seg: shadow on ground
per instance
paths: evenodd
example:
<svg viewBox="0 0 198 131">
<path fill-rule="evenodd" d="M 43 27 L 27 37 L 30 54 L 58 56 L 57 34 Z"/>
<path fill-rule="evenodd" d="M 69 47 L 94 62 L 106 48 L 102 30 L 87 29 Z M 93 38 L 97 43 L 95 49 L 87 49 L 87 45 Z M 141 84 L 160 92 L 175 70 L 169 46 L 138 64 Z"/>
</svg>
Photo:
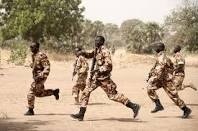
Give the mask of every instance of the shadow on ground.
<svg viewBox="0 0 198 131">
<path fill-rule="evenodd" d="M 89 103 L 88 106 L 97 105 L 111 105 L 108 103 Z"/>
<path fill-rule="evenodd" d="M 173 118 L 177 118 L 182 119 L 181 116 L 156 116 L 153 118 L 169 118 L 167 119 Z M 194 116 L 192 115 L 190 115 L 188 119 L 187 117 L 186 120 L 191 119 L 193 119 Z"/>
<path fill-rule="evenodd" d="M 99 103 L 89 103 L 88 106 L 92 106 L 99 105 L 97 106 L 104 105 L 111 105 L 108 103 L 103 103 L 97 102 Z M 79 104 L 70 104 L 73 105 L 81 105 Z"/>
<path fill-rule="evenodd" d="M 185 105 L 192 106 L 198 106 L 198 104 L 187 104 Z"/>
<path fill-rule="evenodd" d="M 35 116 L 42 116 L 45 115 L 43 116 L 48 115 L 57 116 L 55 115 L 60 116 L 64 116 L 69 115 L 71 114 L 61 113 L 49 113 L 47 114 L 35 114 Z"/>
<path fill-rule="evenodd" d="M 138 119 L 126 118 L 117 118 L 111 117 L 111 118 L 97 119 L 89 119 L 84 121 L 115 121 L 124 122 L 128 122 L 141 123 L 145 123 L 148 121 L 143 121 Z"/>
<path fill-rule="evenodd" d="M 45 121 L 35 120 L 30 121 L 22 122 L 13 121 L 13 119 L 9 119 L 3 120 L 5 119 L 0 119 L 0 131 L 36 131 L 39 125 L 45 125 L 49 123 L 50 122 Z"/>
</svg>

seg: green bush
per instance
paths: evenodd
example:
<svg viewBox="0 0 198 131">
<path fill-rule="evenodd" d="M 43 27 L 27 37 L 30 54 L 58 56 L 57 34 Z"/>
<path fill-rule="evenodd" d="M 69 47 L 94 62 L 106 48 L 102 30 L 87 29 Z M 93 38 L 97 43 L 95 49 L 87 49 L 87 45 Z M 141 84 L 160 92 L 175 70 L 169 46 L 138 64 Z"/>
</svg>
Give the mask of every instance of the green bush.
<svg viewBox="0 0 198 131">
<path fill-rule="evenodd" d="M 25 60 L 27 56 L 27 46 L 21 43 L 17 43 L 16 45 L 15 43 L 11 49 L 11 53 L 10 57 L 9 62 L 11 62 L 17 65 L 23 65 L 25 62 Z"/>
</svg>

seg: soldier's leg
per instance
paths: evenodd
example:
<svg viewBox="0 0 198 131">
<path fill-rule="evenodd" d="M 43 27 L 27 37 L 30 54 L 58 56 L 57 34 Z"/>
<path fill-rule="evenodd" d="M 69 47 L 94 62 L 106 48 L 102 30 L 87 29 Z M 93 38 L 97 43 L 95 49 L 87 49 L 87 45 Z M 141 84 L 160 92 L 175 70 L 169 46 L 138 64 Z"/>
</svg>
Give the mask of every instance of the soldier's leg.
<svg viewBox="0 0 198 131">
<path fill-rule="evenodd" d="M 99 85 L 100 87 L 100 83 L 96 80 L 95 80 L 90 83 L 88 83 L 88 84 L 84 90 L 82 92 L 81 99 L 80 97 L 81 101 L 81 107 L 86 107 L 88 105 L 89 99 L 91 92 L 95 90 Z"/>
<path fill-rule="evenodd" d="M 187 87 L 183 86 L 182 85 L 184 78 L 184 76 L 181 76 L 178 75 L 174 76 L 173 80 L 174 86 L 177 90 L 178 91 L 179 91 L 183 90 Z"/>
<path fill-rule="evenodd" d="M 81 85 L 77 84 L 73 86 L 72 91 L 72 96 L 74 97 L 75 103 L 76 104 L 80 103 L 79 102 L 79 86 Z"/>
<path fill-rule="evenodd" d="M 185 84 L 183 84 L 184 78 L 184 76 L 176 75 L 178 76 L 174 76 L 173 83 L 174 81 L 174 85 L 178 91 L 179 91 L 183 90 L 187 88 L 191 88 L 196 91 L 197 91 L 197 89 L 193 83 Z"/>
<path fill-rule="evenodd" d="M 34 110 L 33 112 L 34 107 L 35 97 L 35 83 L 34 81 L 31 85 L 31 87 L 29 91 L 27 96 L 28 104 L 28 111 L 24 114 L 27 115 L 34 115 Z"/>
<path fill-rule="evenodd" d="M 73 87 L 72 94 L 75 100 L 75 103 L 78 104 L 79 104 L 79 97 L 80 91 L 83 91 L 85 89 L 86 85 L 87 74 L 78 74 L 78 79 L 77 77 L 76 85 Z"/>
<path fill-rule="evenodd" d="M 79 97 L 80 98 L 82 98 L 81 97 L 82 93 L 86 87 L 86 82 L 82 84 L 79 91 Z M 79 100 L 79 103 L 83 102 L 80 100 L 82 99 L 80 99 Z"/>
<path fill-rule="evenodd" d="M 120 93 L 116 90 L 117 86 L 111 79 L 107 79 L 99 82 L 101 82 L 101 87 L 105 92 L 110 100 L 112 100 L 116 102 L 122 103 L 123 104 L 129 108 L 131 108 L 133 110 L 134 114 L 133 118 L 134 117 L 135 118 L 138 114 L 140 107 L 139 105 L 131 102 L 125 95 Z"/>
<path fill-rule="evenodd" d="M 80 83 L 79 90 L 79 97 L 80 95 L 80 90 L 82 95 L 83 90 L 86 88 L 86 84 L 87 74 L 83 74 L 83 76 L 82 74 L 79 80 L 79 85 Z M 79 101 L 81 104 L 81 99 Z M 80 96 L 79 98 L 81 98 Z"/>
<path fill-rule="evenodd" d="M 188 83 L 190 84 L 183 84 L 182 87 L 183 89 L 187 88 L 191 88 L 196 91 L 197 91 L 197 87 L 192 83 Z"/>
<path fill-rule="evenodd" d="M 35 85 L 36 86 L 35 95 L 37 97 L 44 97 L 54 95 L 57 101 L 59 98 L 59 89 L 51 90 L 53 89 L 45 89 L 44 84 L 44 82 L 42 81 L 40 82 L 36 82 Z"/>
<path fill-rule="evenodd" d="M 77 120 L 82 121 L 84 119 L 84 115 L 86 111 L 86 108 L 88 104 L 90 95 L 92 91 L 93 91 L 99 86 L 100 86 L 97 80 L 95 80 L 90 83 L 88 83 L 88 84 L 84 90 L 83 91 L 81 97 L 81 104 L 80 111 L 76 114 L 71 114 L 71 117 L 75 119 L 79 119 Z"/>
<path fill-rule="evenodd" d="M 174 87 L 172 82 L 167 82 L 166 86 L 164 88 L 165 91 L 173 102 L 182 110 L 184 111 L 184 113 L 182 117 L 185 118 L 186 118 L 190 115 L 191 111 L 191 109 L 187 107 L 183 100 L 181 99 L 180 98 L 177 91 L 175 87 Z"/>
<path fill-rule="evenodd" d="M 149 97 L 155 104 L 155 107 L 152 111 L 151 109 L 151 113 L 156 113 L 156 112 L 164 110 L 164 108 L 161 103 L 157 94 L 156 95 L 156 90 L 159 88 L 161 88 L 156 85 L 149 84 L 147 87 L 147 93 Z"/>
</svg>

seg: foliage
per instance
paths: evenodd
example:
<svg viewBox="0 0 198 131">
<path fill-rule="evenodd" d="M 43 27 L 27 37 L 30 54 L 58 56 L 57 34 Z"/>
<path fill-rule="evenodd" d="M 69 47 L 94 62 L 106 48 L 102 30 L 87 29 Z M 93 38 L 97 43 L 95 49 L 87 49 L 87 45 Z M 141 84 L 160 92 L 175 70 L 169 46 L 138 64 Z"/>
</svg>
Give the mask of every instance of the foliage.
<svg viewBox="0 0 198 131">
<path fill-rule="evenodd" d="M 181 44 L 186 49 L 191 52 L 198 52 L 198 2 L 195 0 L 184 0 L 183 5 L 172 11 L 170 15 L 166 17 L 164 25 L 160 25 L 155 22 L 144 22 L 138 19 L 130 19 L 123 22 L 120 27 L 111 23 L 105 24 L 100 21 L 92 21 L 83 18 L 82 13 L 84 8 L 80 6 L 82 0 L 10 0 L 2 0 L 2 4 L 0 4 L 1 15 L 0 16 L 0 41 L 15 39 L 22 39 L 29 40 L 31 39 L 35 41 L 40 40 L 44 49 L 58 53 L 65 53 L 71 52 L 74 47 L 78 45 L 88 49 L 93 48 L 94 44 L 95 35 L 101 35 L 105 36 L 107 46 L 114 52 L 116 48 L 125 47 L 129 51 L 135 53 L 150 53 L 153 51 L 149 48 L 152 43 L 159 41 L 164 41 L 169 51 L 176 44 Z M 5 45 L 5 42 L 0 42 L 1 46 Z"/>
<path fill-rule="evenodd" d="M 53 37 L 59 40 L 59 39 L 63 39 L 67 40 L 73 38 L 80 30 L 80 24 L 84 17 L 80 14 L 83 12 L 84 8 L 79 7 L 81 0 L 2 0 L 2 4 L 0 5 L 1 9 L 5 11 L 3 12 L 2 13 L 1 22 L 2 26 L 3 24 L 2 33 L 4 40 L 10 39 L 15 37 L 20 36 L 24 39 L 28 40 L 31 39 L 34 41 L 48 39 L 51 37 Z"/>
<path fill-rule="evenodd" d="M 170 45 L 173 44 L 179 44 L 185 47 L 186 47 L 187 50 L 191 52 L 194 52 L 198 50 L 198 2 L 196 1 L 185 0 L 183 3 L 183 6 L 180 7 L 176 9 L 166 18 L 165 23 L 166 29 L 169 34 L 167 36 L 169 40 L 167 40 Z"/>
<path fill-rule="evenodd" d="M 133 20 L 128 20 L 123 22 L 121 26 L 122 39 L 124 40 L 127 45 L 127 49 L 135 53 L 149 53 L 152 51 L 148 48 L 149 46 L 149 45 L 157 41 L 161 41 L 163 37 L 163 30 L 157 23 L 151 22 L 145 23 L 137 19 L 131 19 Z"/>
<path fill-rule="evenodd" d="M 13 44 L 11 48 L 11 53 L 10 57 L 8 61 L 16 64 L 17 65 L 21 65 L 25 63 L 25 60 L 27 56 L 27 46 L 23 43 L 15 43 L 17 44 Z"/>
</svg>

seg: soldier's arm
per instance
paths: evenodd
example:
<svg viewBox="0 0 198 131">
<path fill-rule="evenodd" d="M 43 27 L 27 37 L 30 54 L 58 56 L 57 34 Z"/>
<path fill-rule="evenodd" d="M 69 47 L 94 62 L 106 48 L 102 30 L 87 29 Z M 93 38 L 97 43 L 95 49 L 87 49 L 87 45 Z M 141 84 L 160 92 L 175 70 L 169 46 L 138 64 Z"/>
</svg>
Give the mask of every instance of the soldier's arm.
<svg viewBox="0 0 198 131">
<path fill-rule="evenodd" d="M 112 62 L 111 58 L 110 53 L 107 49 L 103 50 L 102 51 L 102 55 L 104 59 L 104 61 L 102 62 L 104 62 L 102 66 L 99 67 L 99 73 L 110 73 L 112 70 Z"/>
<path fill-rule="evenodd" d="M 177 60 L 177 62 L 176 62 L 174 71 L 176 72 L 182 70 L 183 70 L 184 66 L 185 66 L 185 62 L 184 58 L 180 57 L 178 57 Z"/>
<path fill-rule="evenodd" d="M 148 78 L 146 79 L 147 83 L 152 76 L 153 74 L 154 76 L 154 71 L 156 67 L 157 63 L 156 61 L 154 65 L 152 68 L 151 68 L 148 74 Z"/>
<path fill-rule="evenodd" d="M 76 62 L 75 72 L 78 73 L 76 72 L 80 72 L 79 71 L 82 67 L 82 62 L 81 57 L 79 57 Z"/>
<path fill-rule="evenodd" d="M 50 63 L 46 55 L 45 54 L 41 54 L 43 55 L 40 57 L 41 66 L 42 65 L 44 69 L 43 70 L 41 73 L 41 77 L 43 78 L 47 78 L 48 74 L 49 76 L 50 70 Z"/>
<path fill-rule="evenodd" d="M 151 75 L 156 67 L 157 63 L 156 61 L 154 65 L 149 72 L 149 75 L 150 73 Z"/>
<path fill-rule="evenodd" d="M 31 59 L 32 57 L 32 62 L 30 63 L 30 67 L 33 68 L 34 64 L 34 56 L 32 54 Z"/>
<path fill-rule="evenodd" d="M 165 70 L 166 62 L 164 61 L 160 61 L 159 64 L 160 65 L 156 67 L 155 71 L 156 79 L 157 79 L 161 78 Z"/>
</svg>

